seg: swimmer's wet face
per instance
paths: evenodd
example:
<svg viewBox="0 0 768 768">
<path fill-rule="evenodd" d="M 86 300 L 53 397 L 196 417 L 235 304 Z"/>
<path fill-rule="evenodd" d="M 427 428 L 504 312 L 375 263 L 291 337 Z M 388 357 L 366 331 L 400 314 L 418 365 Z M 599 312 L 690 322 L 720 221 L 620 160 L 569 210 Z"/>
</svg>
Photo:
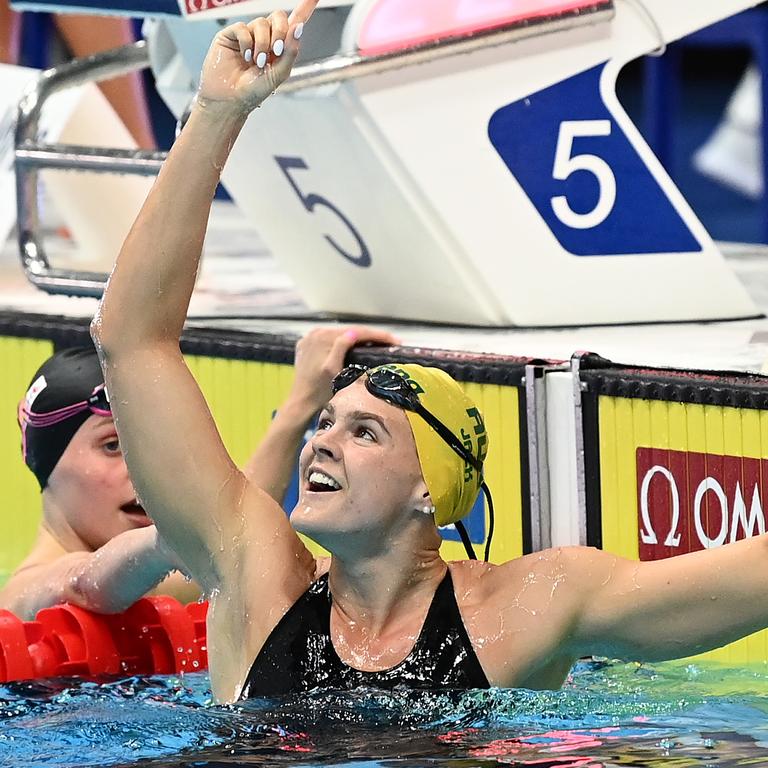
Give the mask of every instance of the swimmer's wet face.
<svg viewBox="0 0 768 768">
<path fill-rule="evenodd" d="M 63 349 L 55 353 L 33 375 L 29 388 L 19 404 L 18 417 L 22 435 L 22 455 L 30 470 L 35 474 L 43 493 L 45 523 L 68 548 L 98 548 L 118 534 L 131 529 L 148 525 L 150 521 L 137 503 L 120 448 L 96 352 L 93 347 Z"/>
<path fill-rule="evenodd" d="M 345 547 L 354 547 L 356 552 L 386 547 L 392 536 L 402 535 L 405 521 L 416 514 L 415 510 L 429 503 L 410 426 L 402 410 L 370 394 L 360 380 L 338 392 L 320 415 L 317 431 L 302 451 L 300 459 L 300 495 L 291 519 L 294 528 L 335 553 Z"/>
<path fill-rule="evenodd" d="M 439 369 L 415 364 L 389 364 L 370 369 L 354 365 L 343 369 L 333 380 L 333 392 L 337 393 L 354 383 L 363 382 L 367 391 L 373 396 L 402 409 L 409 423 L 427 492 L 422 500 L 430 499 L 421 509 L 429 508 L 435 523 L 441 526 L 455 524 L 469 557 L 475 559 L 476 555 L 462 520 L 470 511 L 481 487 L 486 497 L 489 521 L 484 557 L 487 562 L 490 555 L 494 518 L 491 494 L 483 479 L 483 465 L 488 449 L 488 437 L 481 411 L 451 376 Z M 326 487 L 334 488 L 333 479 L 326 479 Z"/>
<path fill-rule="evenodd" d="M 53 525 L 64 525 L 89 548 L 97 549 L 122 532 L 149 525 L 151 521 L 136 501 L 135 494 L 121 450 L 112 417 L 94 416 L 88 418 L 75 433 L 50 476 L 43 492 L 46 505 L 54 519 Z"/>
</svg>

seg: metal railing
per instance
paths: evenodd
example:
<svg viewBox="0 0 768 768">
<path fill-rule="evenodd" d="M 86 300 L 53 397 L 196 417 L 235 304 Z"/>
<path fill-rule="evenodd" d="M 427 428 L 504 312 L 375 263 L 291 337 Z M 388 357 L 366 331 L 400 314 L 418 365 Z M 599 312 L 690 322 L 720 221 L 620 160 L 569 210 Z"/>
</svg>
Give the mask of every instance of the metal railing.
<svg viewBox="0 0 768 768">
<path fill-rule="evenodd" d="M 100 296 L 108 276 L 102 273 L 55 269 L 50 265 L 43 246 L 38 207 L 38 174 L 41 169 L 75 170 L 102 173 L 134 174 L 146 176 L 158 173 L 167 153 L 141 150 L 126 150 L 40 143 L 39 124 L 43 105 L 51 95 L 61 90 L 126 74 L 148 67 L 150 63 L 146 42 L 141 42 L 78 60 L 44 72 L 33 88 L 20 102 L 16 132 L 15 165 L 16 169 L 18 237 L 20 256 L 25 274 L 32 284 L 48 293 L 75 296 Z M 568 30 L 588 23 L 593 24 L 613 17 L 614 0 L 596 0 L 589 7 L 517 22 L 490 30 L 438 40 L 402 50 L 376 55 L 342 54 L 296 67 L 291 78 L 281 86 L 281 93 L 289 93 L 423 64 L 452 56 L 467 54 L 486 48 L 506 45 L 526 38 Z"/>
<path fill-rule="evenodd" d="M 17 220 L 19 251 L 25 275 L 32 284 L 49 293 L 76 296 L 101 296 L 107 277 L 105 273 L 52 269 L 45 252 L 40 224 L 38 201 L 38 174 L 41 169 L 87 170 L 93 172 L 151 175 L 158 173 L 166 153 L 139 150 L 95 149 L 89 147 L 39 143 L 39 126 L 42 109 L 47 99 L 60 90 L 129 73 L 146 67 L 149 63 L 146 42 L 142 42 L 77 60 L 42 73 L 34 88 L 27 93 L 20 103 L 16 128 L 16 147 L 15 156 L 17 199 Z"/>
</svg>

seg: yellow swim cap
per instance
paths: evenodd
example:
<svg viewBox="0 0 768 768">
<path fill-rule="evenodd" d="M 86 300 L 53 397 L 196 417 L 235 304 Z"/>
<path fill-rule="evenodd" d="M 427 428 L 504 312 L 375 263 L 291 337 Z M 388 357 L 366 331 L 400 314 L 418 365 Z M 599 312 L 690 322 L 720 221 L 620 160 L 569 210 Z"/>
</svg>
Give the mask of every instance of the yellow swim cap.
<svg viewBox="0 0 768 768">
<path fill-rule="evenodd" d="M 440 527 L 463 519 L 470 511 L 477 497 L 482 479 L 474 468 L 465 462 L 421 416 L 414 412 L 404 409 L 412 430 L 423 475 L 435 509 L 435 521 Z M 440 369 L 413 364 L 392 364 L 379 367 L 397 371 L 409 380 L 422 405 L 451 431 L 472 455 L 482 462 L 487 454 L 488 440 L 482 415 L 477 407 L 452 377 Z"/>
</svg>

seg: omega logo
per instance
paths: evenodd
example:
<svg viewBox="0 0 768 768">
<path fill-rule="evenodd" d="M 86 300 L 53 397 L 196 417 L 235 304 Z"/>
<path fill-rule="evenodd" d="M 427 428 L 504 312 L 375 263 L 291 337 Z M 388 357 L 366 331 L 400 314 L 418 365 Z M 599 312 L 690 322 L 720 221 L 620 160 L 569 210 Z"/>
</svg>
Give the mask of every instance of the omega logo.
<svg viewBox="0 0 768 768">
<path fill-rule="evenodd" d="M 640 555 L 643 560 L 659 559 L 674 554 L 718 547 L 730 542 L 764 533 L 766 526 L 761 496 L 761 488 L 764 480 L 768 481 L 768 462 L 758 459 L 697 453 L 639 448 L 637 452 L 638 514 Z"/>
</svg>

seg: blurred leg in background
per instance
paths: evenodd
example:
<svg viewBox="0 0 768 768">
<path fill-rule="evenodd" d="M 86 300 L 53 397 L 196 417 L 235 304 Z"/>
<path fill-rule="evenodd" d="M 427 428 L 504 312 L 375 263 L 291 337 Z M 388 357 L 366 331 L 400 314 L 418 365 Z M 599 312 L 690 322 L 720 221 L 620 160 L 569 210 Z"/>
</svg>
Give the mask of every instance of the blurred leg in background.
<svg viewBox="0 0 768 768">
<path fill-rule="evenodd" d="M 0 0 L 0 63 L 15 63 L 18 61 L 20 42 L 20 15 L 10 9 L 7 0 Z"/>
<path fill-rule="evenodd" d="M 60 14 L 53 17 L 58 33 L 72 57 L 82 57 L 132 43 L 135 39 L 131 20 L 126 18 Z M 114 109 L 133 137 L 139 147 L 149 149 L 156 148 L 156 143 L 152 128 L 142 74 L 138 72 L 132 74 L 102 82 L 100 87 Z M 0 0 L 0 63 L 18 64 L 20 55 L 21 15 L 11 10 L 7 0 Z"/>
<path fill-rule="evenodd" d="M 55 20 L 56 28 L 73 57 L 81 57 L 115 48 L 135 42 L 131 20 L 127 18 L 90 16 L 82 15 L 56 15 Z M 115 111 L 131 133 L 140 148 L 150 149 L 155 148 L 156 144 L 152 129 L 142 75 L 137 72 L 128 75 L 101 82 L 100 87 Z"/>
</svg>

